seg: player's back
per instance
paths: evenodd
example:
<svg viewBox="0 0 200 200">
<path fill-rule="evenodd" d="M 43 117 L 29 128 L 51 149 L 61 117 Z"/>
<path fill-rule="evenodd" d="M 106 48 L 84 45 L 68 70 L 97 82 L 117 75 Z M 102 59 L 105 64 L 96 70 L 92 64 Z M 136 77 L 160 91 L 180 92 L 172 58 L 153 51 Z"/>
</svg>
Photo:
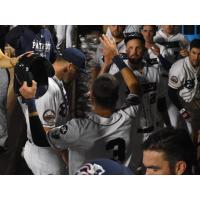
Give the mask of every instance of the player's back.
<svg viewBox="0 0 200 200">
<path fill-rule="evenodd" d="M 70 174 L 72 174 L 82 165 L 86 162 L 93 159 L 100 158 L 107 158 L 117 160 L 125 164 L 131 155 L 131 143 L 132 125 L 134 122 L 132 118 L 124 111 L 120 110 L 112 115 L 111 117 L 107 118 L 101 117 L 95 114 L 91 113 L 87 118 L 83 120 L 75 120 L 81 131 L 82 128 L 78 143 L 76 143 L 69 148 L 69 158 Z"/>
<path fill-rule="evenodd" d="M 102 117 L 94 113 L 89 113 L 86 118 L 73 119 L 69 121 L 64 125 L 51 130 L 48 136 L 47 134 L 49 142 L 53 148 L 62 150 L 68 148 L 69 150 L 69 173 L 73 174 L 85 163 L 93 159 L 101 158 L 105 158 L 117 160 L 127 165 L 130 157 L 132 153 L 132 137 L 134 133 L 132 128 L 137 116 L 139 106 L 139 96 L 132 94 L 128 96 L 130 104 L 126 104 L 119 110 L 115 112 L 109 117 Z"/>
</svg>

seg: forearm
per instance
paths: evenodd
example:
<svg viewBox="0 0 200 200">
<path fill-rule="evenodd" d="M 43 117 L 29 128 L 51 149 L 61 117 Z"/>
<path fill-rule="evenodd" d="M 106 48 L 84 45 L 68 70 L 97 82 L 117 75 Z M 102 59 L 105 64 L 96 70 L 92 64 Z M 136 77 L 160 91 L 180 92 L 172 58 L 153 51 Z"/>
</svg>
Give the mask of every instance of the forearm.
<svg viewBox="0 0 200 200">
<path fill-rule="evenodd" d="M 111 65 L 110 63 L 104 62 L 103 65 L 102 65 L 98 75 L 99 76 L 105 73 L 108 73 L 110 69 Z"/>
<path fill-rule="evenodd" d="M 123 60 L 119 55 L 118 55 L 113 58 L 113 61 L 117 66 L 120 71 L 125 82 L 131 93 L 139 94 L 139 85 L 138 80 L 134 73 L 132 71 L 126 64 Z"/>
<path fill-rule="evenodd" d="M 35 145 L 42 147 L 46 147 L 50 146 L 46 138 L 46 134 L 45 130 L 42 125 L 40 120 L 36 109 L 35 102 L 34 100 L 26 100 L 26 103 L 28 107 L 29 113 L 29 120 L 31 132 L 32 138 Z"/>
<path fill-rule="evenodd" d="M 176 89 L 174 89 L 170 87 L 168 87 L 168 93 L 169 97 L 172 102 L 177 108 L 179 111 L 184 108 L 184 107 L 181 102 L 180 99 L 178 92 L 178 90 Z"/>
<path fill-rule="evenodd" d="M 161 98 L 158 99 L 157 108 L 166 126 L 171 126 L 170 118 L 169 118 L 167 106 L 166 99 L 165 97 Z"/>
</svg>

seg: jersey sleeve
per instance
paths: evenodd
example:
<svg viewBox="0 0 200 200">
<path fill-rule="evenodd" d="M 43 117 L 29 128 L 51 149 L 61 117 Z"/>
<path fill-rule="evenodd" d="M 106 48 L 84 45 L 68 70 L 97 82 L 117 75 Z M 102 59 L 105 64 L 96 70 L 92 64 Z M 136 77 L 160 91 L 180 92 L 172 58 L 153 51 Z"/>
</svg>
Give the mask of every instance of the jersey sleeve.
<svg viewBox="0 0 200 200">
<path fill-rule="evenodd" d="M 59 116 L 61 111 L 60 108 L 62 106 L 63 100 L 61 93 L 60 95 L 60 91 L 59 89 L 57 90 L 52 90 L 48 91 L 49 94 L 43 96 L 36 101 L 36 105 L 39 117 L 44 128 L 45 127 L 50 128 L 54 128 L 57 120 Z"/>
<path fill-rule="evenodd" d="M 81 130 L 82 130 L 79 126 L 77 122 L 77 119 L 72 119 L 72 120 L 67 122 L 66 124 L 59 127 L 54 128 L 49 131 L 47 135 L 47 139 L 49 143 L 51 146 L 52 147 L 57 150 L 63 150 L 74 145 L 78 140 L 81 134 Z"/>
<path fill-rule="evenodd" d="M 138 95 L 131 93 L 127 96 L 127 97 L 125 101 L 120 110 L 122 110 L 128 114 L 129 116 L 134 117 L 137 115 L 139 109 L 140 99 Z"/>
<path fill-rule="evenodd" d="M 173 65 L 172 66 L 169 72 L 169 75 L 168 86 L 174 89 L 177 89 L 181 87 L 183 82 L 184 76 L 184 71 L 182 69 L 183 67 L 179 65 L 179 61 L 178 63 L 176 63 Z"/>
</svg>

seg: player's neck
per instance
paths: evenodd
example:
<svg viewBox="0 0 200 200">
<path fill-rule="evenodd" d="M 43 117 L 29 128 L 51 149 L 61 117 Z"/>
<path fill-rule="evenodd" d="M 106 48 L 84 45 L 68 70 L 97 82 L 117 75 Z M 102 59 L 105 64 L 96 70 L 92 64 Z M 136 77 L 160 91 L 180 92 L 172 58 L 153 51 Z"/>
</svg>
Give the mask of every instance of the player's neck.
<svg viewBox="0 0 200 200">
<path fill-rule="evenodd" d="M 149 42 L 145 42 L 145 46 L 147 49 L 151 48 L 154 43 L 153 41 L 147 41 Z"/>
<path fill-rule="evenodd" d="M 55 72 L 55 76 L 60 80 L 62 80 L 62 73 L 60 69 L 59 71 L 60 66 L 55 62 L 53 65 L 54 70 Z"/>
<path fill-rule="evenodd" d="M 113 113 L 114 112 L 110 109 L 106 109 L 100 106 L 96 105 L 96 107 L 95 105 L 93 111 L 98 115 L 102 117 L 106 117 L 104 118 L 110 117 Z"/>
<path fill-rule="evenodd" d="M 174 36 L 174 32 L 168 33 L 164 31 L 162 32 L 168 37 L 172 36 L 173 34 Z"/>
</svg>

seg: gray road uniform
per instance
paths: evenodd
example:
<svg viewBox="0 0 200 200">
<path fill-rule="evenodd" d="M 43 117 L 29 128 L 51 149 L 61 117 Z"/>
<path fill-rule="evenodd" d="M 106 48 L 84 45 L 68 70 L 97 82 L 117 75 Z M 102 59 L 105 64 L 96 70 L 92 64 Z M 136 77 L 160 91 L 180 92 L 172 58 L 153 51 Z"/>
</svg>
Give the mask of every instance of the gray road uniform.
<svg viewBox="0 0 200 200">
<path fill-rule="evenodd" d="M 62 149 L 69 148 L 69 173 L 74 174 L 82 165 L 90 160 L 100 158 L 107 158 L 117 160 L 128 166 L 130 162 L 132 156 L 132 141 L 131 143 L 133 133 L 132 128 L 133 130 L 134 121 L 137 115 L 139 106 L 139 97 L 134 94 L 129 94 L 127 98 L 126 102 L 123 107 L 119 110 L 115 112 L 109 117 L 105 118 L 98 115 L 94 113 L 89 113 L 86 118 L 73 119 L 69 121 L 64 125 L 51 130 L 47 136 L 49 143 L 53 148 L 58 149 Z"/>
<path fill-rule="evenodd" d="M 28 109 L 26 104 L 22 103 L 22 99 L 19 97 L 18 99 L 21 105 L 23 112 L 25 116 L 27 127 L 27 137 L 28 139 L 23 150 L 23 155 L 28 166 L 34 174 L 39 175 L 57 174 L 57 175 L 66 173 L 66 168 L 64 163 L 59 154 L 50 147 L 42 147 L 36 146 L 33 142 L 31 134 L 30 126 Z M 35 100 L 36 106 L 40 120 L 43 126 L 47 128 L 54 128 L 58 121 L 62 124 L 64 119 L 66 120 L 65 115 L 66 117 L 66 107 L 64 102 L 64 98 L 66 99 L 66 93 L 63 86 L 61 81 L 60 81 L 54 76 L 53 78 L 49 78 L 49 87 L 46 93 L 41 97 Z M 64 90 L 62 95 L 61 88 Z M 64 93 L 65 97 L 63 97 Z"/>
<path fill-rule="evenodd" d="M 9 78 L 8 71 L 5 69 L 0 68 L 0 146 L 3 147 L 5 146 L 5 142 L 8 137 L 7 128 L 7 95 L 9 82 Z"/>
<path fill-rule="evenodd" d="M 197 70 L 193 68 L 194 67 L 190 64 L 189 57 L 186 57 L 176 62 L 171 68 L 169 74 L 169 81 L 168 85 L 172 88 L 178 90 L 179 92 L 180 99 L 185 108 L 191 113 L 191 121 L 186 121 L 188 128 L 190 132 L 199 130 L 200 128 L 200 68 L 199 66 Z"/>
<path fill-rule="evenodd" d="M 159 74 L 159 69 L 155 67 L 151 66 L 150 66 L 146 63 L 144 63 L 144 70 L 143 74 L 138 70 L 133 70 L 134 73 L 137 77 L 139 81 L 142 92 L 142 96 L 139 113 L 138 112 L 139 118 L 138 128 L 137 132 L 142 135 L 143 135 L 143 140 L 146 140 L 149 135 L 154 131 L 156 130 L 156 120 L 157 106 L 158 94 L 161 93 L 160 90 L 159 79 L 160 81 Z M 119 100 L 117 106 L 121 106 L 120 105 L 123 101 L 127 89 L 126 88 L 124 83 L 123 85 L 122 79 L 120 76 L 118 69 L 115 65 L 112 65 L 110 69 L 109 73 L 116 76 L 116 77 L 120 82 L 120 87 Z M 128 60 L 124 60 L 125 63 L 130 67 Z"/>
</svg>

